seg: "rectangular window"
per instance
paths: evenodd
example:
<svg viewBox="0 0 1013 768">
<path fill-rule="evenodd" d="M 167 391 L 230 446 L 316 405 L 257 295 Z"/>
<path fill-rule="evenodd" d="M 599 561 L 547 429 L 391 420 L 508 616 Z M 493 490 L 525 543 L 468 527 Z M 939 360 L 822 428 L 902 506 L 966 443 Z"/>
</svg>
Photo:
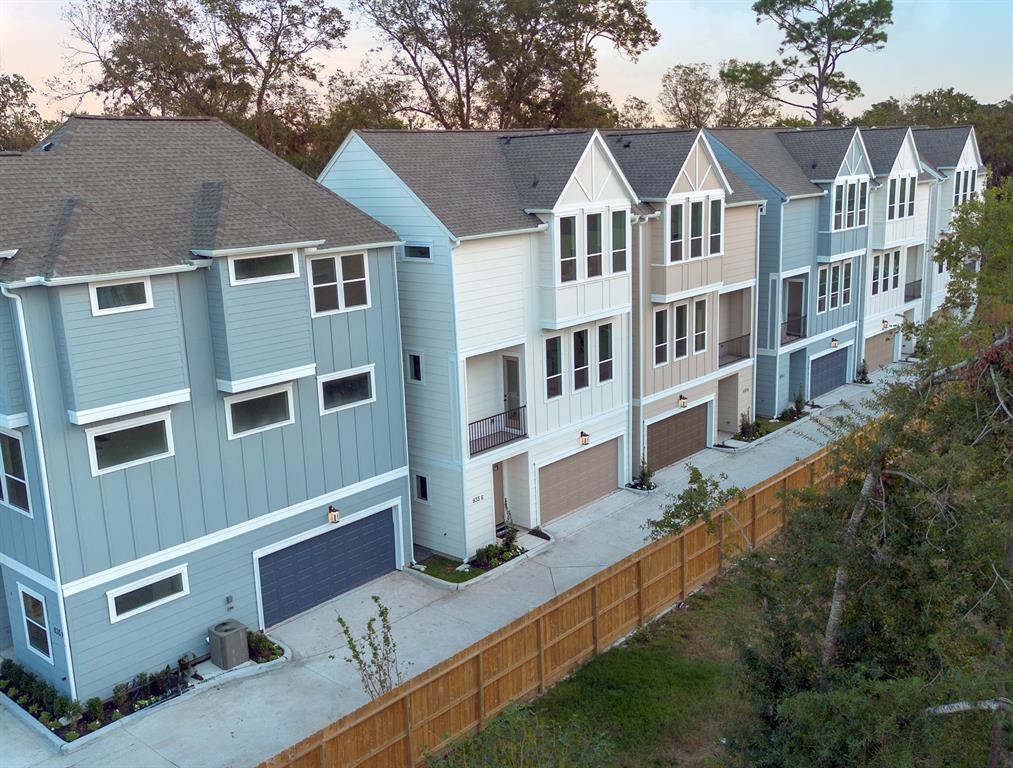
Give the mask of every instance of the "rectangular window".
<svg viewBox="0 0 1013 768">
<path fill-rule="evenodd" d="M 710 217 L 709 230 L 710 234 L 709 243 L 709 254 L 713 255 L 721 252 L 722 238 L 722 209 L 723 201 L 719 199 L 717 200 L 712 200 L 710 204 Z"/>
<path fill-rule="evenodd" d="M 295 253 L 285 253 L 261 256 L 239 257 L 229 258 L 230 276 L 232 285 L 247 283 L 264 282 L 298 276 L 298 268 Z"/>
<path fill-rule="evenodd" d="M 595 213 L 586 215 L 585 230 L 586 277 L 590 278 L 602 276 L 602 214 Z"/>
<path fill-rule="evenodd" d="M 962 202 L 966 202 L 969 198 L 969 183 L 970 173 L 966 170 L 963 174 L 962 189 Z"/>
<path fill-rule="evenodd" d="M 86 430 L 93 476 L 153 461 L 174 455 L 170 417 L 168 411 L 158 414 L 131 419 Z"/>
<path fill-rule="evenodd" d="M 413 382 L 421 383 L 423 380 L 423 370 L 422 355 L 418 353 L 413 353 L 409 352 L 407 356 L 408 370 L 408 379 Z"/>
<path fill-rule="evenodd" d="M 880 275 L 880 256 L 876 255 L 873 259 L 873 266 L 871 286 L 871 291 L 872 295 L 878 295 L 879 289 L 878 290 Z"/>
<path fill-rule="evenodd" d="M 954 184 L 953 207 L 957 207 L 960 202 L 960 187 L 962 172 L 957 170 L 954 175 Z"/>
<path fill-rule="evenodd" d="M 429 245 L 420 245 L 406 244 L 404 250 L 404 254 L 406 258 L 419 259 L 431 259 L 431 250 Z"/>
<path fill-rule="evenodd" d="M 915 201 L 917 185 L 917 177 L 911 177 L 909 184 L 909 192 L 907 204 L 907 217 L 913 217 L 915 212 Z"/>
<path fill-rule="evenodd" d="M 621 273 L 627 271 L 627 238 L 628 216 L 627 210 L 612 212 L 611 223 L 612 261 L 611 267 L 612 273 Z"/>
<path fill-rule="evenodd" d="M 293 392 L 292 383 L 225 397 L 227 434 L 230 440 L 294 423 Z"/>
<path fill-rule="evenodd" d="M 374 382 L 374 366 L 370 365 L 360 368 L 318 376 L 320 414 L 332 413 L 376 401 Z"/>
<path fill-rule="evenodd" d="M 972 198 L 977 190 L 976 185 L 976 169 L 972 169 L 970 172 L 970 191 Z"/>
<path fill-rule="evenodd" d="M 0 501 L 27 515 L 31 515 L 29 503 L 29 498 L 21 439 L 19 435 L 3 432 L 0 436 L 0 472 Z"/>
<path fill-rule="evenodd" d="M 688 354 L 688 336 L 689 332 L 688 313 L 688 304 L 684 304 L 674 307 L 674 323 L 675 327 L 674 340 L 674 345 L 675 359 L 685 358 Z"/>
<path fill-rule="evenodd" d="M 841 305 L 846 306 L 850 304 L 851 298 L 852 274 L 852 261 L 848 259 L 843 265 L 842 296 Z"/>
<path fill-rule="evenodd" d="M 369 306 L 368 276 L 366 270 L 366 259 L 363 253 L 345 255 L 338 257 L 323 257 L 310 259 L 311 284 L 313 299 L 314 315 L 329 314 Z"/>
<path fill-rule="evenodd" d="M 944 270 L 944 266 L 943 262 L 939 261 L 938 263 L 937 261 L 937 274 L 943 274 Z"/>
<path fill-rule="evenodd" d="M 891 254 L 887 253 L 883 255 L 883 264 L 881 278 L 881 292 L 885 292 L 889 290 L 890 274 L 890 260 Z"/>
<path fill-rule="evenodd" d="M 888 220 L 892 220 L 895 219 L 897 187 L 897 178 L 890 178 L 889 183 L 888 207 L 887 216 Z"/>
<path fill-rule="evenodd" d="M 838 230 L 843 229 L 844 219 L 843 213 L 844 209 L 844 201 L 846 184 L 837 184 L 834 188 L 834 206 L 833 229 Z"/>
<path fill-rule="evenodd" d="M 18 583 L 23 618 L 27 644 L 32 651 L 51 663 L 53 659 L 51 651 L 48 621 L 48 614 L 44 598 L 39 594 Z"/>
<path fill-rule="evenodd" d="M 545 339 L 546 377 L 546 397 L 550 399 L 561 396 L 563 387 L 561 337 L 556 336 Z"/>
<path fill-rule="evenodd" d="M 900 266 L 901 252 L 899 251 L 894 252 L 892 282 L 892 288 L 896 290 L 899 286 Z"/>
<path fill-rule="evenodd" d="M 577 391 L 589 387 L 589 361 L 588 338 L 588 329 L 573 332 L 572 337 L 573 369 L 573 390 Z"/>
<path fill-rule="evenodd" d="M 613 376 L 613 325 L 610 323 L 598 326 L 598 379 L 599 383 L 612 380 Z"/>
<path fill-rule="evenodd" d="M 906 202 L 907 196 L 907 177 L 900 178 L 899 189 L 899 193 L 898 218 L 905 217 Z"/>
<path fill-rule="evenodd" d="M 847 206 L 846 227 L 851 228 L 855 226 L 856 202 L 857 186 L 854 182 L 847 185 Z"/>
<path fill-rule="evenodd" d="M 819 268 L 818 275 L 817 308 L 818 313 L 824 312 L 827 307 L 828 273 L 828 268 L 824 266 Z"/>
<path fill-rule="evenodd" d="M 668 309 L 655 310 L 654 319 L 654 365 L 659 366 L 668 362 Z"/>
<path fill-rule="evenodd" d="M 869 186 L 868 182 L 862 181 L 859 186 L 858 220 L 858 226 L 865 226 L 867 219 L 868 189 Z"/>
<path fill-rule="evenodd" d="M 670 262 L 682 261 L 683 257 L 683 242 L 684 238 L 683 231 L 684 224 L 683 213 L 683 204 L 669 206 L 670 226 Z"/>
<path fill-rule="evenodd" d="M 690 211 L 690 258 L 697 258 L 703 256 L 703 217 L 704 205 L 702 201 L 691 202 Z"/>
<path fill-rule="evenodd" d="M 140 310 L 153 307 L 153 302 L 149 278 L 145 278 L 133 280 L 123 280 L 89 284 L 89 288 L 92 312 L 93 316 L 98 316 Z"/>
<path fill-rule="evenodd" d="M 429 501 L 428 488 L 428 480 L 427 476 L 419 474 L 415 474 L 415 496 L 416 500 L 427 503 Z"/>
<path fill-rule="evenodd" d="M 559 218 L 560 234 L 560 281 L 565 283 L 577 280 L 576 226 L 576 216 L 568 216 Z"/>
<path fill-rule="evenodd" d="M 164 604 L 189 594 L 188 573 L 186 564 L 170 570 L 161 572 L 124 586 L 108 591 L 107 598 L 111 622 L 113 623 Z"/>
<path fill-rule="evenodd" d="M 694 353 L 699 353 L 705 351 L 707 345 L 706 342 L 707 329 L 706 331 L 707 315 L 707 302 L 705 298 L 702 300 L 697 300 L 694 305 Z"/>
<path fill-rule="evenodd" d="M 830 269 L 830 290 L 829 297 L 831 309 L 835 309 L 839 305 L 840 297 L 840 264 L 833 264 Z"/>
</svg>

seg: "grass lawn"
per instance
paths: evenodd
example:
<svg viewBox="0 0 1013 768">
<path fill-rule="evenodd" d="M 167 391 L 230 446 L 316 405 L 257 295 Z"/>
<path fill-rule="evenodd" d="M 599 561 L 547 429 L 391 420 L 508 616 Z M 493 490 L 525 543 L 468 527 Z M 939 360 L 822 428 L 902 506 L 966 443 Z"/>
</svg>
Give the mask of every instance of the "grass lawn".
<svg viewBox="0 0 1013 768">
<path fill-rule="evenodd" d="M 468 581 L 484 573 L 481 569 L 471 568 L 467 572 L 455 570 L 462 563 L 439 555 L 435 554 L 420 563 L 426 567 L 425 574 L 453 583 L 460 583 Z"/>
<path fill-rule="evenodd" d="M 600 764 L 609 768 L 711 767 L 719 765 L 723 729 L 728 722 L 746 716 L 737 688 L 738 653 L 734 637 L 748 635 L 748 626 L 757 619 L 739 575 L 726 576 L 689 599 L 687 608 L 672 612 L 619 646 L 596 658 L 527 707 L 550 724 L 562 728 L 575 721 L 586 724 L 589 732 L 602 733 L 615 747 L 613 756 Z M 542 766 L 535 756 L 532 762 L 485 760 L 485 766 Z M 475 757 L 476 740 L 500 738 L 495 728 L 471 739 L 469 752 Z M 482 760 L 470 759 L 466 765 L 482 765 Z"/>
</svg>

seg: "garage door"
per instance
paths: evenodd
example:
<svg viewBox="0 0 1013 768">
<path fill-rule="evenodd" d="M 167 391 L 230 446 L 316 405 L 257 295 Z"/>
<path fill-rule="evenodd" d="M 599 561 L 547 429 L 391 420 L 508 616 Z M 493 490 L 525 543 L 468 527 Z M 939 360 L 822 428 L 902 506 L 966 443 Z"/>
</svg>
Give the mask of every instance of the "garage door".
<svg viewBox="0 0 1013 768">
<path fill-rule="evenodd" d="M 542 467 L 539 471 L 539 495 L 541 523 L 546 523 L 613 491 L 618 487 L 618 438 L 584 450 L 567 458 Z"/>
<path fill-rule="evenodd" d="M 869 337 L 865 343 L 865 359 L 868 371 L 873 372 L 893 362 L 894 341 L 895 331 L 889 331 Z"/>
<path fill-rule="evenodd" d="M 816 398 L 846 383 L 847 379 L 847 370 L 848 350 L 844 348 L 811 361 L 810 378 L 810 399 Z"/>
<path fill-rule="evenodd" d="M 261 592 L 265 626 L 271 626 L 390 571 L 395 568 L 394 524 L 392 510 L 385 510 L 331 531 L 311 538 L 260 558 L 259 565 Z"/>
<path fill-rule="evenodd" d="M 647 426 L 647 462 L 654 471 L 675 463 L 707 447 L 708 427 L 708 407 L 705 403 Z"/>
</svg>

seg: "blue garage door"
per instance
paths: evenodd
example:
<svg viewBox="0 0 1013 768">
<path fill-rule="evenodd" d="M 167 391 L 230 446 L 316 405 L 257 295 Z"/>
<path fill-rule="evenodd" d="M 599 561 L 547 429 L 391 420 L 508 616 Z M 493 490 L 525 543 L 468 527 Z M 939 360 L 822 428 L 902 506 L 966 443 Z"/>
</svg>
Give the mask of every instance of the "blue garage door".
<svg viewBox="0 0 1013 768">
<path fill-rule="evenodd" d="M 810 399 L 814 399 L 846 383 L 847 379 L 847 370 L 848 350 L 844 348 L 811 361 L 810 384 Z"/>
<path fill-rule="evenodd" d="M 265 626 L 271 626 L 390 571 L 395 568 L 394 524 L 392 510 L 386 510 L 262 557 L 259 561 L 261 592 Z"/>
</svg>

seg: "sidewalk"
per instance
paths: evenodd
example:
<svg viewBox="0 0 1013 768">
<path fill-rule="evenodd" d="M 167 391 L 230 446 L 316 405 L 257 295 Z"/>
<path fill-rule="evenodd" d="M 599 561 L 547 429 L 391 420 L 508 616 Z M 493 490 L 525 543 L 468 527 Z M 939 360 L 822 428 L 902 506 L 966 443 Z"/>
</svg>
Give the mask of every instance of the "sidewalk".
<svg viewBox="0 0 1013 768">
<path fill-rule="evenodd" d="M 76 752 L 63 755 L 4 710 L 0 710 L 0 767 L 100 766 L 104 768 L 247 768 L 279 752 L 367 702 L 354 667 L 348 663 L 336 617 L 340 613 L 358 633 L 373 610 L 371 595 L 379 595 L 390 613 L 402 663 L 411 677 L 450 656 L 593 574 L 637 550 L 646 543 L 642 523 L 655 515 L 666 494 L 683 489 L 689 473 L 683 464 L 657 472 L 658 493 L 646 496 L 620 490 L 545 527 L 556 541 L 552 547 L 496 578 L 459 591 L 447 591 L 397 571 L 320 606 L 273 629 L 271 633 L 293 649 L 294 661 L 257 678 L 222 682 L 210 690 L 162 705 Z M 730 482 L 746 489 L 819 449 L 828 440 L 816 423 L 809 419 L 781 429 L 762 444 L 734 454 L 708 449 L 690 460 L 706 474 L 727 473 Z M 818 400 L 824 416 L 843 413 L 842 401 L 856 406 L 873 393 L 871 386 L 847 385 Z M 872 375 L 876 383 L 890 377 L 898 365 Z"/>
</svg>

